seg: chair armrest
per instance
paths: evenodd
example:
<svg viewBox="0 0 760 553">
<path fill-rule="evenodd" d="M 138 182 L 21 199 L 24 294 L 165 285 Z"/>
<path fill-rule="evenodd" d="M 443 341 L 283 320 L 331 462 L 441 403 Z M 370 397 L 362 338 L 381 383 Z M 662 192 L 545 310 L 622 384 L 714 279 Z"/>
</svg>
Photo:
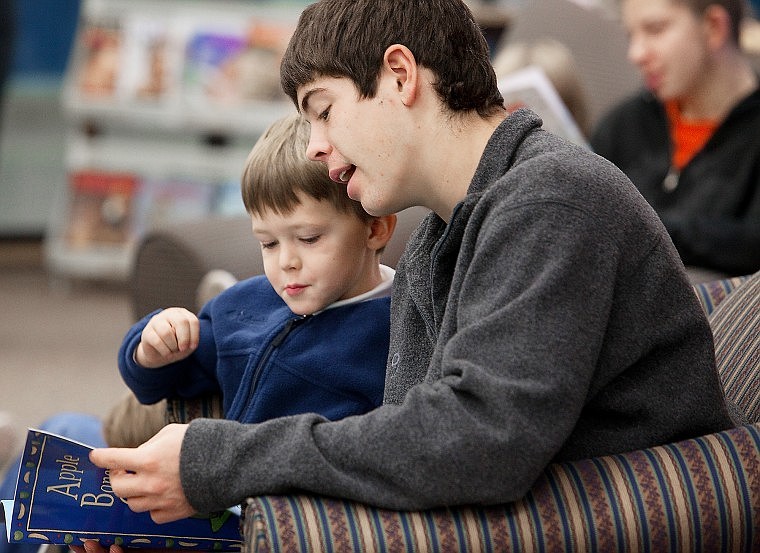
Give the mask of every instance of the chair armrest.
<svg viewBox="0 0 760 553">
<path fill-rule="evenodd" d="M 506 505 L 447 508 L 413 512 L 386 510 L 346 500 L 306 495 L 262 496 L 247 499 L 243 522 L 245 551 L 261 553 L 268 551 L 522 551 L 602 551 L 606 552 L 659 551 L 713 552 L 718 551 L 760 552 L 760 425 L 754 424 L 673 444 L 616 455 L 551 465 L 522 500 Z"/>
<path fill-rule="evenodd" d="M 709 316 L 721 302 L 739 286 L 749 279 L 749 275 L 703 282 L 697 284 L 693 284 L 693 288 L 705 313 Z"/>
<path fill-rule="evenodd" d="M 211 394 L 192 398 L 172 398 L 166 401 L 166 423 L 187 423 L 196 418 L 224 418 L 224 414 L 221 395 L 217 394 Z"/>
</svg>

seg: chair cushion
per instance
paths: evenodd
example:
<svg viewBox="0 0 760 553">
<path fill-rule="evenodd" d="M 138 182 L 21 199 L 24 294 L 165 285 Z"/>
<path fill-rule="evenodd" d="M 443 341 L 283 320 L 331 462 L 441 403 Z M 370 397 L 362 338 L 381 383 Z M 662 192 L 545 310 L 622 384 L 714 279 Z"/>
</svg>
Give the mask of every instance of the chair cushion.
<svg viewBox="0 0 760 553">
<path fill-rule="evenodd" d="M 760 341 L 760 272 L 753 275 L 744 283 L 733 291 L 728 300 L 720 302 L 709 317 L 715 343 L 716 360 L 727 397 L 734 402 L 745 415 L 750 422 L 760 422 Z"/>
<path fill-rule="evenodd" d="M 699 283 L 692 285 L 705 312 L 708 316 L 712 313 L 719 303 L 723 301 L 732 291 L 751 277 L 747 276 L 736 277 Z"/>
<path fill-rule="evenodd" d="M 605 551 L 678 551 L 701 552 L 729 551 L 760 552 L 760 425 L 753 424 L 686 441 L 617 455 L 551 465 L 522 500 L 501 506 L 448 508 L 412 512 L 381 509 L 350 501 L 308 495 L 260 496 L 246 500 L 243 528 L 247 551 L 407 551 L 412 552 L 435 551 Z"/>
</svg>

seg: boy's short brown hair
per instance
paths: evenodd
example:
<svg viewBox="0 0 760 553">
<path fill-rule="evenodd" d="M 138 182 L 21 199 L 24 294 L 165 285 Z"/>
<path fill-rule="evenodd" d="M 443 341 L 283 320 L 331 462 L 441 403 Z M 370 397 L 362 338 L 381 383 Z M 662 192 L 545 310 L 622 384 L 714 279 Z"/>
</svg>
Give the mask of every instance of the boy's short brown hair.
<svg viewBox="0 0 760 553">
<path fill-rule="evenodd" d="M 370 220 L 374 218 L 365 212 L 360 203 L 348 197 L 345 187 L 331 180 L 324 164 L 311 161 L 305 156 L 309 138 L 309 124 L 299 114 L 295 113 L 273 123 L 256 142 L 247 159 L 241 182 L 242 199 L 249 214 L 261 214 L 267 211 L 288 215 L 300 203 L 299 194 L 304 194 L 319 201 L 327 201 L 338 210 L 345 213 L 353 213 L 362 220 Z"/>
<path fill-rule="evenodd" d="M 469 8 L 460 0 L 320 0 L 303 11 L 281 63 L 280 77 L 283 90 L 297 105 L 297 88 L 320 76 L 348 78 L 355 84 L 362 98 L 374 97 L 385 50 L 392 44 L 402 44 L 412 52 L 418 65 L 428 68 L 435 74 L 434 88 L 442 101 L 454 112 L 474 110 L 482 116 L 489 116 L 503 108 L 503 102 L 490 61 L 490 53 L 486 41 Z"/>
<path fill-rule="evenodd" d="M 676 2 L 688 7 L 698 16 L 702 16 L 709 6 L 716 5 L 725 9 L 729 16 L 730 20 L 731 39 L 736 45 L 740 45 L 741 30 L 741 26 L 745 16 L 745 0 L 675 0 Z"/>
</svg>

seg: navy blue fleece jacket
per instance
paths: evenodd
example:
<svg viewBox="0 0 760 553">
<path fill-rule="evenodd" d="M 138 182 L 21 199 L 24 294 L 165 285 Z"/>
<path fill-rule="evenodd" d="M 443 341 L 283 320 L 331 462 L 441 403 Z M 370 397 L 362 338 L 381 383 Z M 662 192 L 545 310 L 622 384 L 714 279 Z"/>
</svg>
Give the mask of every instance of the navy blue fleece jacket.
<svg viewBox="0 0 760 553">
<path fill-rule="evenodd" d="M 311 412 L 334 420 L 368 411 L 381 404 L 388 344 L 389 311 L 390 297 L 382 297 L 330 308 L 306 317 L 294 314 L 274 291 L 265 277 L 259 276 L 238 283 L 208 302 L 200 312 L 200 341 L 197 350 L 187 359 L 159 368 L 143 368 L 134 361 L 133 353 L 140 341 L 141 332 L 155 312 L 138 321 L 128 332 L 119 351 L 119 366 L 123 379 L 142 403 L 154 403 L 166 397 L 190 397 L 221 391 L 226 418 L 243 422 L 259 422 L 275 417 Z"/>
</svg>

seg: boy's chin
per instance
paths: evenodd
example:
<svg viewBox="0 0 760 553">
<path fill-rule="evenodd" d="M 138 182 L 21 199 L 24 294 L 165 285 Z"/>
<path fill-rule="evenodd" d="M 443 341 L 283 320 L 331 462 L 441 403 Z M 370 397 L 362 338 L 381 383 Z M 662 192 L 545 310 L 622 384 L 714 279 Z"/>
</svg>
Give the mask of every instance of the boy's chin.
<svg viewBox="0 0 760 553">
<path fill-rule="evenodd" d="M 298 303 L 294 302 L 286 302 L 286 303 L 290 309 L 295 315 L 302 316 L 308 316 L 313 314 L 321 310 L 327 306 L 305 306 L 302 302 Z"/>
</svg>

